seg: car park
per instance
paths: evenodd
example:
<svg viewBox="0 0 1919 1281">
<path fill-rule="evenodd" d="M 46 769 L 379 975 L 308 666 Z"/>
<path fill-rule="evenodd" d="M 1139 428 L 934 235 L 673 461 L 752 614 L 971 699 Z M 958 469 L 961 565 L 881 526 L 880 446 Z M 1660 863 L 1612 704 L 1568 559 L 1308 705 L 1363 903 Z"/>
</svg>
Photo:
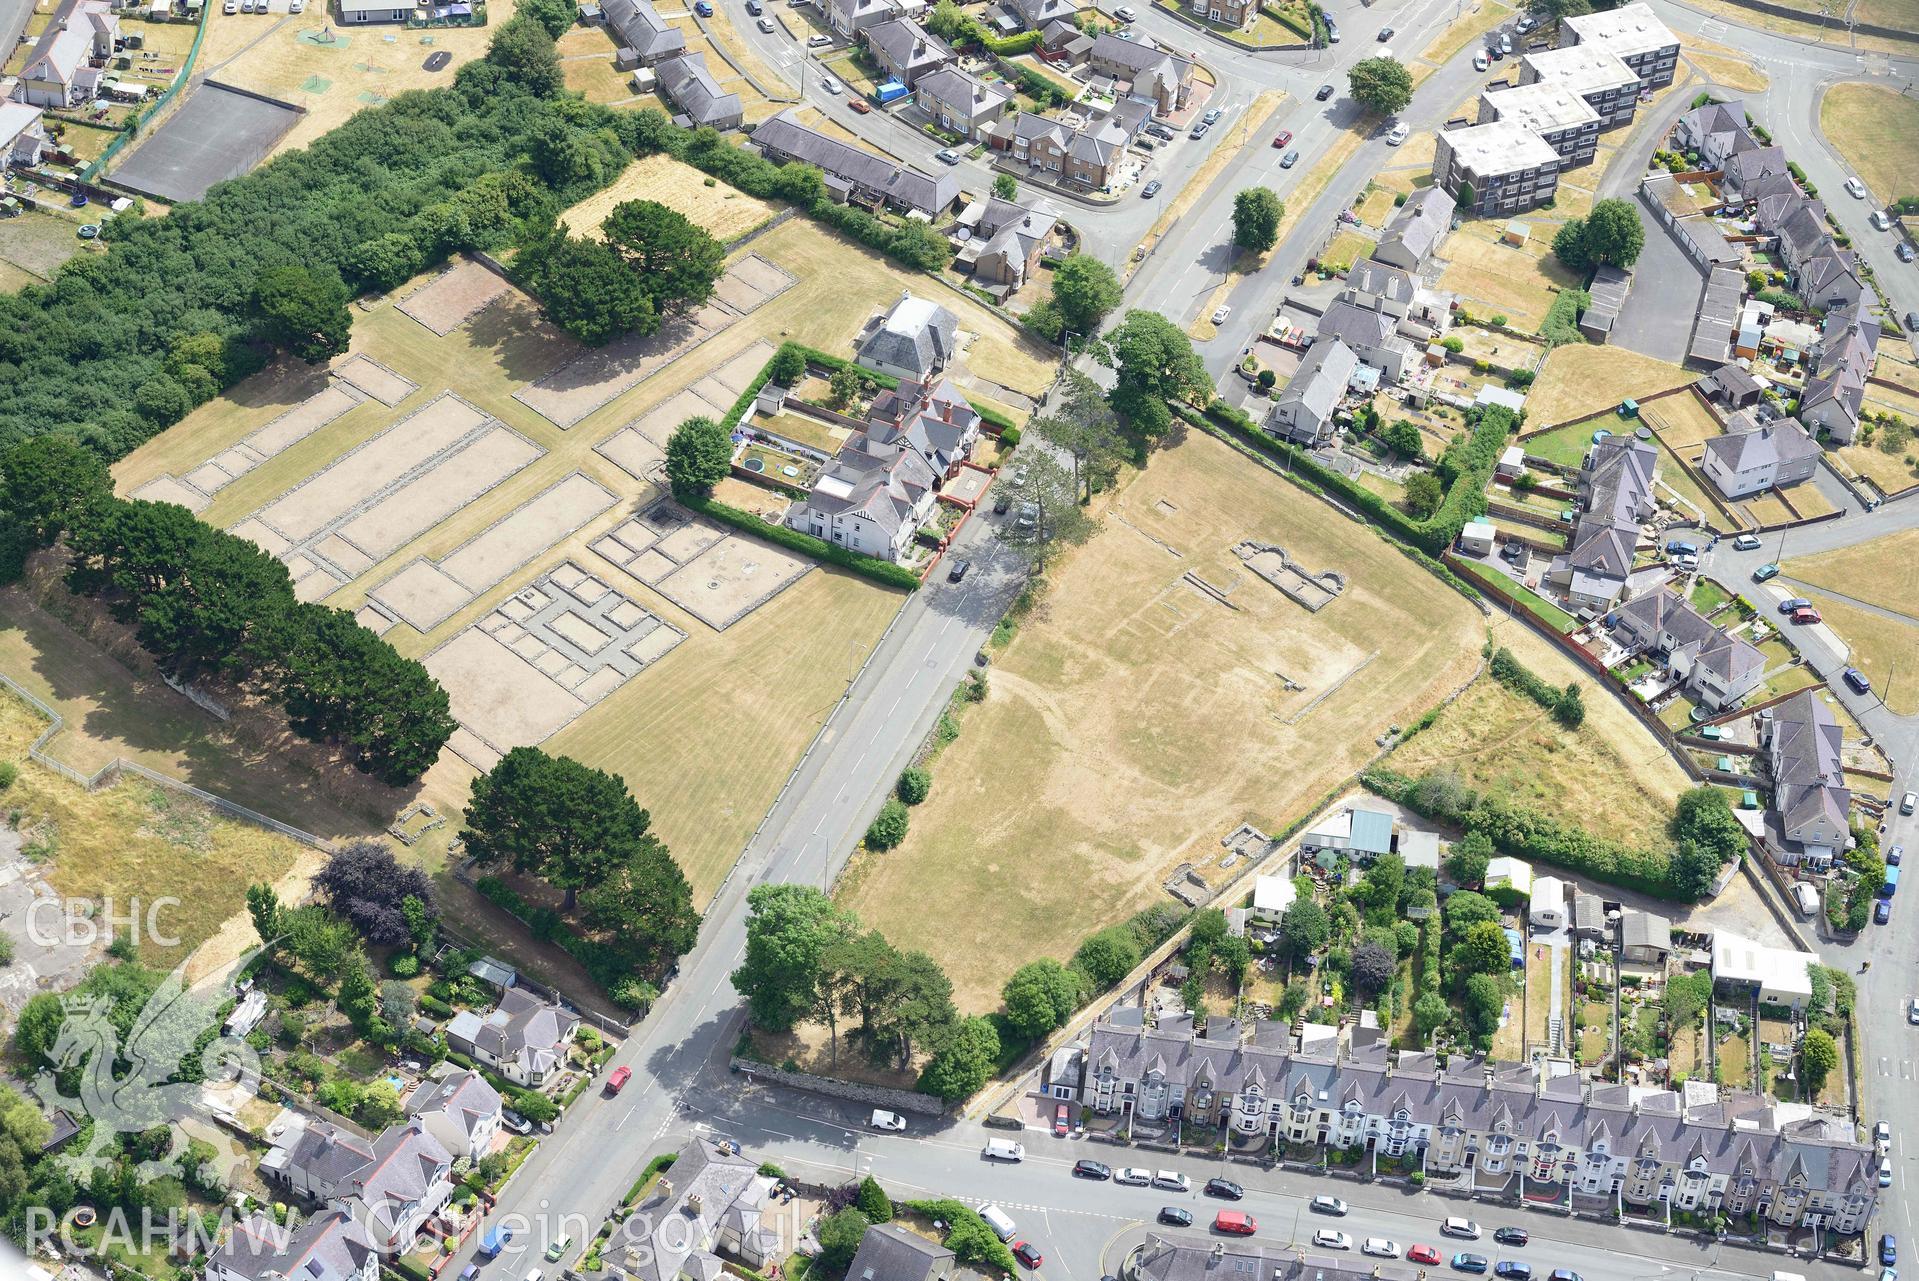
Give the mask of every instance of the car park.
<svg viewBox="0 0 1919 1281">
<path fill-rule="evenodd" d="M 1499 1244 L 1522 1247 L 1527 1245 L 1529 1241 L 1529 1233 L 1525 1228 L 1507 1226 L 1496 1229 L 1494 1238 Z"/>
<path fill-rule="evenodd" d="M 1452 1269 L 1462 1272 L 1484 1274 L 1490 1266 L 1485 1256 L 1469 1252 L 1461 1252 L 1453 1256 L 1450 1262 Z"/>
<path fill-rule="evenodd" d="M 1864 199 L 1867 195 L 1867 189 L 1861 180 L 1855 176 L 1847 179 L 1844 185 L 1847 192 L 1857 199 Z"/>
<path fill-rule="evenodd" d="M 1232 1235 L 1251 1236 L 1257 1232 L 1257 1223 L 1253 1216 L 1245 1212 L 1236 1210 L 1222 1210 L 1216 1214 L 1213 1226 L 1216 1232 Z"/>
<path fill-rule="evenodd" d="M 1347 1204 L 1341 1199 L 1331 1195 L 1314 1195 L 1308 1207 L 1314 1212 L 1339 1216 L 1344 1216 L 1348 1211 Z"/>
<path fill-rule="evenodd" d="M 1512 1260 L 1502 1260 L 1495 1265 L 1495 1274 L 1507 1281 L 1531 1281 L 1532 1271 L 1530 1265 L 1522 1261 Z"/>
<path fill-rule="evenodd" d="M 1364 1239 L 1361 1249 L 1364 1254 L 1374 1257 L 1398 1259 L 1401 1254 L 1401 1248 L 1398 1243 L 1389 1238 L 1370 1236 Z"/>
<path fill-rule="evenodd" d="M 1346 1233 L 1332 1229 L 1318 1229 L 1313 1232 L 1312 1243 L 1316 1248 L 1345 1251 L 1351 1248 L 1351 1237 Z"/>
<path fill-rule="evenodd" d="M 1111 1168 L 1104 1163 L 1090 1159 L 1081 1159 L 1074 1164 L 1073 1173 L 1075 1177 L 1085 1178 L 1097 1180 L 1108 1180 L 1112 1175 Z"/>
<path fill-rule="evenodd" d="M 1043 1261 L 1043 1254 L 1038 1248 L 1026 1241 L 1018 1241 L 1011 1247 L 1014 1255 L 1022 1265 L 1029 1269 L 1036 1269 L 1040 1267 Z"/>
<path fill-rule="evenodd" d="M 1158 1222 L 1173 1226 L 1186 1227 L 1191 1225 L 1193 1218 L 1191 1212 L 1181 1207 L 1166 1206 L 1159 1209 L 1157 1216 Z"/>
<path fill-rule="evenodd" d="M 1289 130 L 1282 130 L 1273 138 L 1272 145 L 1273 149 L 1284 149 L 1292 140 L 1294 136 L 1293 132 Z"/>
<path fill-rule="evenodd" d="M 1205 1195 L 1222 1199 L 1237 1201 L 1244 1197 L 1244 1189 L 1240 1184 L 1225 1178 L 1216 1177 L 1208 1180 L 1203 1189 Z"/>
<path fill-rule="evenodd" d="M 1154 1172 L 1151 1185 L 1157 1188 L 1185 1193 L 1191 1190 L 1190 1178 L 1181 1173 L 1164 1170 Z"/>
<path fill-rule="evenodd" d="M 1761 539 L 1757 536 L 1749 533 L 1737 536 L 1733 541 L 1734 550 L 1744 551 L 1757 550 L 1762 546 Z"/>
<path fill-rule="evenodd" d="M 1162 188 L 1162 183 L 1156 179 L 1149 182 L 1142 188 L 1141 193 L 1142 198 L 1150 199 L 1156 196 Z"/>
<path fill-rule="evenodd" d="M 1405 1258 L 1410 1262 L 1434 1265 L 1440 1263 L 1440 1253 L 1433 1245 L 1415 1244 L 1407 1249 Z"/>
<path fill-rule="evenodd" d="M 1279 166 L 1283 169 L 1291 169 L 1298 161 L 1300 152 L 1296 149 L 1287 152 L 1282 158 Z"/>
<path fill-rule="evenodd" d="M 1122 1167 L 1113 1174 L 1113 1181 L 1119 1185 L 1145 1187 L 1150 1186 L 1152 1182 L 1152 1175 L 1150 1171 L 1136 1167 Z"/>
<path fill-rule="evenodd" d="M 1763 583 L 1778 575 L 1781 568 L 1775 563 L 1768 563 L 1755 570 L 1752 576 L 1754 581 Z"/>
</svg>

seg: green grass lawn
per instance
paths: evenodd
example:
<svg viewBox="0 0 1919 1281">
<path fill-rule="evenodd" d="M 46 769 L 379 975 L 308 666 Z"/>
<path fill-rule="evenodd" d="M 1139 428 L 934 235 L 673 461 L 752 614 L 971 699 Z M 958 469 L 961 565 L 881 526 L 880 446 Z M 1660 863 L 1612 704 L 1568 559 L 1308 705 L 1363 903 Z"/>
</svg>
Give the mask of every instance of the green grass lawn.
<svg viewBox="0 0 1919 1281">
<path fill-rule="evenodd" d="M 1682 696 L 1673 699 L 1658 713 L 1659 719 L 1669 728 L 1679 732 L 1688 728 L 1693 724 L 1690 713 L 1695 705 L 1690 701 Z"/>
<path fill-rule="evenodd" d="M 1689 599 L 1694 608 L 1703 614 L 1710 615 L 1731 601 L 1731 594 L 1710 579 L 1698 578 Z"/>
<path fill-rule="evenodd" d="M 1559 428 L 1555 431 L 1521 441 L 1527 453 L 1570 467 L 1580 466 L 1593 442 L 1593 432 L 1604 430 L 1617 434 L 1630 434 L 1638 425 L 1611 411 Z"/>
<path fill-rule="evenodd" d="M 1471 560 L 1463 560 L 1457 563 L 1469 576 L 1490 589 L 1496 600 L 1501 597 L 1507 598 L 1562 633 L 1571 632 L 1577 621 L 1562 609 L 1499 572 Z"/>
</svg>

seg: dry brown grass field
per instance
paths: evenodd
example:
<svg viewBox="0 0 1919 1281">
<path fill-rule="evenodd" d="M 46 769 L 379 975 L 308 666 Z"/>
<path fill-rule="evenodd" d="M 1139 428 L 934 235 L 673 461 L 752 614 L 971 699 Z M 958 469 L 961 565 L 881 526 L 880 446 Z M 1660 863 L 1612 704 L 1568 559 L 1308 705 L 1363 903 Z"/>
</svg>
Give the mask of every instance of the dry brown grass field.
<svg viewBox="0 0 1919 1281">
<path fill-rule="evenodd" d="M 1879 205 L 1919 192 L 1919 101 L 1892 89 L 1865 83 L 1839 83 L 1828 88 L 1820 105 L 1820 130 L 1867 185 Z M 1912 0 L 1897 0 L 1898 6 L 1913 14 L 1919 10 Z"/>
<path fill-rule="evenodd" d="M 1893 611 L 1911 613 L 1913 600 L 1919 599 L 1919 530 L 1904 530 L 1835 551 L 1788 559 L 1781 564 L 1784 575 L 1815 586 L 1826 587 Z"/>
<path fill-rule="evenodd" d="M 1392 723 L 1406 723 L 1470 675 L 1484 625 L 1476 609 L 1382 540 L 1209 436 L 1192 434 L 1159 454 L 1114 500 L 1096 537 L 1057 566 L 1046 596 L 993 666 L 987 701 L 965 711 L 961 735 L 936 761 L 931 797 L 915 811 L 908 840 L 893 852 L 862 856 L 841 887 L 842 900 L 897 944 L 925 949 L 945 966 L 966 1009 L 990 1009 L 1007 974 L 1028 959 L 1067 956 L 1086 933 L 1166 897 L 1159 881 L 1187 859 L 1218 884 L 1219 838 L 1243 821 L 1282 830 L 1375 754 L 1373 739 Z M 1247 537 L 1280 545 L 1307 568 L 1350 574 L 1347 593 L 1314 615 L 1245 570 L 1230 548 Z M 926 911 L 928 902 L 971 902 L 982 909 L 961 915 Z M 1227 605 L 1184 580 L 1190 572 L 1227 595 Z"/>
<path fill-rule="evenodd" d="M 614 206 L 628 200 L 645 199 L 664 204 L 697 223 L 722 242 L 730 242 L 772 219 L 776 211 L 772 205 L 727 186 L 715 183 L 698 170 L 665 154 L 656 154 L 633 161 L 612 184 L 565 211 L 559 218 L 574 234 L 598 237 L 600 225 Z"/>
<path fill-rule="evenodd" d="M 1527 398 L 1528 424 L 1543 427 L 1611 410 L 1626 398 L 1640 398 L 1691 382 L 1696 375 L 1680 366 L 1648 357 L 1620 347 L 1570 343 L 1552 350 Z"/>
</svg>

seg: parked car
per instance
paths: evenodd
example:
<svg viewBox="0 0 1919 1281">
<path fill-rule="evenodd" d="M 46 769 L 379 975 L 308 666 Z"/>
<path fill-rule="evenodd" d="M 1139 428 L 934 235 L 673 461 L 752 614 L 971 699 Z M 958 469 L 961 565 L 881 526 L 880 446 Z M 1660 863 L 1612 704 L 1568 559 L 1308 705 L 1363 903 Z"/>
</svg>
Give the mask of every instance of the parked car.
<svg viewBox="0 0 1919 1281">
<path fill-rule="evenodd" d="M 1581 1275 L 1571 1269 L 1557 1268 L 1550 1273 L 1549 1281 L 1582 1281 Z"/>
<path fill-rule="evenodd" d="M 1511 36 L 1503 33 L 1498 38 L 1498 48 L 1502 54 L 1509 56 L 1513 53 L 1513 47 Z"/>
<path fill-rule="evenodd" d="M 1810 606 L 1794 610 L 1790 620 L 1796 625 L 1811 625 L 1820 623 L 1822 618 L 1818 610 Z"/>
<path fill-rule="evenodd" d="M 1888 1233 L 1881 1236 L 1879 1243 L 1879 1257 L 1881 1265 L 1885 1267 L 1893 1267 L 1897 1261 L 1897 1248 L 1896 1239 L 1893 1234 Z"/>
<path fill-rule="evenodd" d="M 1312 1242 L 1316 1248 L 1345 1251 L 1351 1248 L 1352 1242 L 1349 1234 L 1333 1229 L 1318 1229 L 1313 1233 Z"/>
<path fill-rule="evenodd" d="M 1522 1261 L 1512 1260 L 1502 1260 L 1495 1265 L 1495 1274 L 1507 1281 L 1531 1281 L 1532 1270 L 1529 1264 Z"/>
<path fill-rule="evenodd" d="M 1734 550 L 1744 551 L 1757 550 L 1762 546 L 1761 539 L 1757 536 L 1749 533 L 1737 536 L 1733 541 Z"/>
<path fill-rule="evenodd" d="M 609 1095 L 617 1095 L 624 1087 L 630 1079 L 632 1074 L 630 1067 L 623 1065 L 614 1070 L 609 1076 L 605 1084 L 605 1092 Z"/>
<path fill-rule="evenodd" d="M 1175 141 L 1177 134 L 1171 127 L 1159 122 L 1154 122 L 1144 127 L 1143 132 L 1165 141 Z"/>
<path fill-rule="evenodd" d="M 1162 188 L 1162 183 L 1156 179 L 1150 181 L 1142 188 L 1141 193 L 1142 198 L 1150 199 L 1156 196 Z"/>
<path fill-rule="evenodd" d="M 565 1254 L 572 1244 L 570 1235 L 562 1235 L 548 1245 L 543 1257 L 549 1262 L 556 1262 Z"/>
<path fill-rule="evenodd" d="M 1113 1174 L 1113 1181 L 1119 1185 L 1145 1187 L 1150 1186 L 1152 1182 L 1152 1175 L 1150 1171 L 1136 1167 L 1122 1167 Z"/>
<path fill-rule="evenodd" d="M 831 43 L 831 37 L 824 34 L 816 34 L 809 37 L 806 42 L 808 48 L 817 48 L 825 46 Z"/>
<path fill-rule="evenodd" d="M 1494 1238 L 1498 1244 L 1522 1247 L 1527 1245 L 1529 1241 L 1529 1233 L 1525 1228 L 1508 1226 L 1495 1229 Z"/>
<path fill-rule="evenodd" d="M 1892 1131 L 1889 1121 L 1883 1119 L 1875 1123 L 1873 1134 L 1875 1144 L 1884 1144 L 1888 1147 L 1880 1149 L 1882 1154 L 1889 1149 Z"/>
<path fill-rule="evenodd" d="M 1489 70 L 1491 63 L 1491 56 L 1486 52 L 1482 51 L 1474 55 L 1472 64 L 1475 71 L 1482 72 Z"/>
<path fill-rule="evenodd" d="M 1695 543 L 1682 539 L 1675 539 L 1667 541 L 1665 548 L 1668 555 L 1681 554 L 1698 555 L 1699 547 Z"/>
<path fill-rule="evenodd" d="M 1028 1269 L 1038 1269 L 1043 1261 L 1043 1254 L 1037 1247 L 1028 1242 L 1022 1240 L 1015 1243 L 1012 1247 L 1012 1251 L 1017 1260 Z"/>
<path fill-rule="evenodd" d="M 1211 314 L 1211 322 L 1216 326 L 1224 323 L 1230 314 L 1231 308 L 1230 304 L 1222 304 Z"/>
<path fill-rule="evenodd" d="M 1919 1024 L 1919 997 L 1908 997 L 1907 1002 L 1907 1011 L 1908 1023 Z"/>
<path fill-rule="evenodd" d="M 872 104 L 864 98 L 854 97 L 849 100 L 849 105 L 855 113 L 864 115 L 870 113 L 873 109 Z M 771 21 L 769 18 L 762 21 Z"/>
<path fill-rule="evenodd" d="M 1336 90 L 1335 85 L 1331 83 L 1325 83 L 1316 91 L 1315 98 L 1318 101 L 1325 101 L 1332 97 Z"/>
<path fill-rule="evenodd" d="M 1223 118 L 1224 112 L 1222 108 L 1213 108 L 1204 113 L 1201 122 L 1208 126 L 1216 124 Z"/>
<path fill-rule="evenodd" d="M 1347 1214 L 1348 1210 L 1347 1204 L 1340 1198 L 1323 1194 L 1314 1196 L 1308 1206 L 1313 1212 L 1338 1216 L 1343 1216 Z"/>
<path fill-rule="evenodd" d="M 1876 901 L 1873 914 L 1875 923 L 1879 925 L 1885 925 L 1889 923 L 1891 908 L 1891 901 L 1883 898 Z"/>
<path fill-rule="evenodd" d="M 1216 1232 L 1233 1235 L 1251 1236 L 1257 1232 L 1257 1223 L 1253 1216 L 1243 1211 L 1231 1210 L 1222 1210 L 1216 1214 L 1213 1226 Z"/>
<path fill-rule="evenodd" d="M 1112 1177 L 1111 1168 L 1104 1163 L 1089 1159 L 1081 1159 L 1074 1164 L 1073 1174 L 1077 1177 L 1099 1180 L 1106 1180 Z"/>
<path fill-rule="evenodd" d="M 886 1110 L 876 1109 L 870 1114 L 869 1123 L 873 1129 L 885 1132 L 905 1132 L 907 1128 L 905 1116 Z"/>
<path fill-rule="evenodd" d="M 1053 1133 L 1061 1138 L 1065 1136 L 1071 1131 L 1070 1105 L 1064 1102 L 1057 1103 L 1053 1125 Z M 956 565 L 953 573 L 949 574 L 949 581 L 959 582 L 970 567 L 970 562 L 962 560 Z"/>
<path fill-rule="evenodd" d="M 1801 608 L 1809 607 L 1810 602 L 1804 598 L 1789 598 L 1779 603 L 1778 607 L 1780 614 L 1789 615 Z"/>
<path fill-rule="evenodd" d="M 1899 811 L 1901 815 L 1910 816 L 1914 814 L 1915 808 L 1919 808 L 1919 794 L 1912 791 L 1906 791 L 1900 802 Z"/>
<path fill-rule="evenodd" d="M 1387 133 L 1386 140 L 1390 146 L 1399 146 L 1409 137 L 1410 129 L 1403 121 L 1394 124 Z"/>
<path fill-rule="evenodd" d="M 1390 26 L 1386 26 L 1381 28 L 1377 36 L 1378 43 L 1384 43 L 1392 39 L 1396 33 L 1394 27 Z"/>
<path fill-rule="evenodd" d="M 1768 563 L 1755 570 L 1752 576 L 1754 581 L 1762 583 L 1780 574 L 1780 567 L 1775 563 Z"/>
<path fill-rule="evenodd" d="M 1121 21 L 1130 23 L 1137 20 L 1137 13 L 1131 6 L 1121 5 L 1114 10 L 1115 14 Z"/>
<path fill-rule="evenodd" d="M 1282 130 L 1273 138 L 1272 145 L 1273 149 L 1284 149 L 1292 140 L 1294 136 L 1293 132 L 1289 130 Z"/>
<path fill-rule="evenodd" d="M 1240 1184 L 1225 1178 L 1216 1177 L 1208 1180 L 1203 1189 L 1204 1194 L 1208 1196 L 1235 1201 L 1241 1200 L 1244 1195 L 1244 1189 Z"/>
<path fill-rule="evenodd" d="M 1886 231 L 1890 229 L 1892 224 L 1892 217 L 1884 210 L 1875 210 L 1869 216 L 1869 221 L 1874 228 L 1881 231 Z"/>
<path fill-rule="evenodd" d="M 1201 140 L 1208 131 L 1211 126 L 1202 119 L 1194 124 L 1188 134 L 1189 140 Z"/>
<path fill-rule="evenodd" d="M 842 87 L 840 81 L 835 77 L 829 74 L 820 76 L 819 84 L 824 91 L 830 94 L 840 94 Z"/>
<path fill-rule="evenodd" d="M 1405 1258 L 1409 1261 L 1414 1263 L 1435 1265 L 1440 1262 L 1440 1254 L 1436 1247 L 1422 1244 L 1415 1244 L 1407 1249 Z"/>
<path fill-rule="evenodd" d="M 776 25 L 772 17 L 762 16 L 757 19 L 757 28 L 765 33 L 772 34 L 776 29 Z M 854 99 L 853 103 L 855 111 L 860 111 L 865 105 L 862 100 Z"/>
<path fill-rule="evenodd" d="M 1858 694 L 1864 695 L 1870 692 L 1870 683 L 1868 678 L 1856 668 L 1848 667 L 1842 673 L 1842 678 L 1848 687 Z"/>
<path fill-rule="evenodd" d="M 1901 262 L 1912 263 L 1916 256 L 1914 248 L 1910 242 L 1900 240 L 1895 247 L 1895 253 Z"/>
<path fill-rule="evenodd" d="M 982 1151 L 982 1159 L 1015 1163 L 1022 1162 L 1024 1158 L 1024 1147 L 1022 1143 L 1004 1139 L 994 1138 L 987 1141 Z"/>
<path fill-rule="evenodd" d="M 1844 185 L 1847 192 L 1857 199 L 1865 199 L 1868 193 L 1865 184 L 1856 176 L 1847 179 Z"/>
<path fill-rule="evenodd" d="M 1903 844 L 1895 844 L 1887 851 L 1885 860 L 1888 867 L 1896 867 L 1901 865 L 1903 857 Z"/>
<path fill-rule="evenodd" d="M 1367 1256 L 1398 1259 L 1401 1254 L 1401 1248 L 1398 1243 L 1389 1238 L 1370 1236 L 1364 1240 L 1361 1249 Z"/>
<path fill-rule="evenodd" d="M 225 0 L 223 7 L 223 13 L 227 15 L 236 15 L 239 10 L 238 0 Z"/>
<path fill-rule="evenodd" d="M 1515 29 L 1519 34 L 1524 34 L 1534 29 L 1537 24 L 1536 19 L 1529 15 L 1521 17 L 1515 24 Z"/>
<path fill-rule="evenodd" d="M 694 7 L 696 14 L 702 17 L 712 17 L 714 13 L 714 9 L 709 0 L 697 0 Z"/>
<path fill-rule="evenodd" d="M 1190 1226 L 1193 1220 L 1191 1212 L 1183 1208 L 1174 1206 L 1164 1206 L 1158 1211 L 1157 1219 L 1160 1223 L 1173 1226 L 1186 1227 Z"/>
<path fill-rule="evenodd" d="M 1461 1252 L 1452 1257 L 1450 1265 L 1456 1271 L 1480 1274 L 1486 1273 L 1490 1265 L 1487 1257 L 1475 1253 Z"/>
<path fill-rule="evenodd" d="M 1892 1182 L 1892 1169 L 1890 1163 L 1882 1163 L 1879 1168 L 1877 1176 L 1877 1185 L 1881 1188 L 1889 1187 Z"/>
<path fill-rule="evenodd" d="M 502 1112 L 501 1124 L 512 1133 L 523 1135 L 531 1134 L 532 1128 L 531 1123 L 518 1112 L 508 1109 Z"/>
<path fill-rule="evenodd" d="M 1191 1190 L 1190 1178 L 1182 1173 L 1164 1170 L 1154 1172 L 1151 1185 L 1157 1188 L 1185 1193 Z"/>
</svg>

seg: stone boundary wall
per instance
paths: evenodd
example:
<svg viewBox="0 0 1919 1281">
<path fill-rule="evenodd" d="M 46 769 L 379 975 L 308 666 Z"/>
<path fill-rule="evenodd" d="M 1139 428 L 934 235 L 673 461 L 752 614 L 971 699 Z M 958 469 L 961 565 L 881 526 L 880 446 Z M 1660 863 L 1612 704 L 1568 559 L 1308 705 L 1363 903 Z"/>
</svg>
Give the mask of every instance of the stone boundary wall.
<svg viewBox="0 0 1919 1281">
<path fill-rule="evenodd" d="M 783 1087 L 808 1091 L 851 1102 L 899 1112 L 931 1117 L 945 1115 L 946 1105 L 931 1095 L 910 1091 L 838 1080 L 786 1069 L 735 1055 L 728 1060 L 730 1069 Z"/>
</svg>

